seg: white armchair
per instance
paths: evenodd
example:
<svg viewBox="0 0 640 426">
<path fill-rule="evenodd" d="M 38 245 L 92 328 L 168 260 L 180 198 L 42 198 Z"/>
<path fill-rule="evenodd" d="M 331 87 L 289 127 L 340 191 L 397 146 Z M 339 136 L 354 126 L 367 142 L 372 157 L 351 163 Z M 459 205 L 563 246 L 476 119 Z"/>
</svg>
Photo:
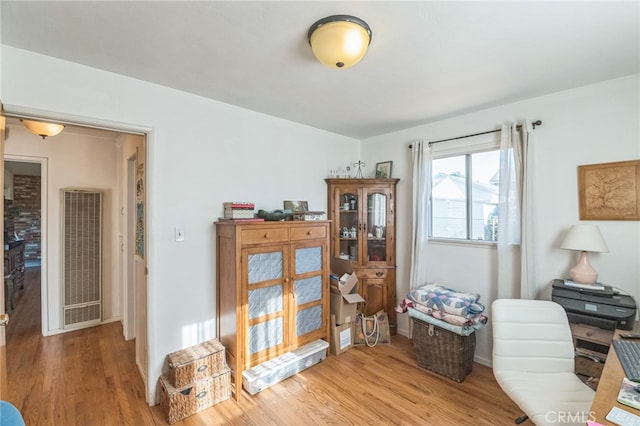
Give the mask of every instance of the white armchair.
<svg viewBox="0 0 640 426">
<path fill-rule="evenodd" d="M 516 424 L 526 421 L 527 416 L 536 426 L 553 425 L 584 425 L 589 418 L 589 412 L 595 393 L 574 374 L 574 349 L 571 333 L 566 314 L 563 308 L 554 301 L 499 299 L 492 303 L 491 313 L 493 333 L 493 371 L 498 383 L 505 393 L 524 411 L 525 417 L 516 419 Z"/>
</svg>

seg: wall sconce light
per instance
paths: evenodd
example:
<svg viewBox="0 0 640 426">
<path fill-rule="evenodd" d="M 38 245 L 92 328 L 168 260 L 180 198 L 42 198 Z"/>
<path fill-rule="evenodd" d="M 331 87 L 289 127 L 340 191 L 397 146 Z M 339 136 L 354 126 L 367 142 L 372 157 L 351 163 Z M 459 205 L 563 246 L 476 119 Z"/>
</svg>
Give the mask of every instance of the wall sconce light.
<svg viewBox="0 0 640 426">
<path fill-rule="evenodd" d="M 598 273 L 590 264 L 589 259 L 588 252 L 608 252 L 609 250 L 597 225 L 580 225 L 573 225 L 569 230 L 562 243 L 561 248 L 580 251 L 580 255 L 577 264 L 570 269 L 570 277 L 574 282 L 582 284 L 596 284 Z"/>
<path fill-rule="evenodd" d="M 63 130 L 65 126 L 61 124 L 44 122 L 24 119 L 20 119 L 21 123 L 31 132 L 42 137 L 43 140 L 47 137 L 54 136 L 58 134 Z"/>
<path fill-rule="evenodd" d="M 308 32 L 308 39 L 314 55 L 322 64 L 335 69 L 345 69 L 357 64 L 365 55 L 371 41 L 372 33 L 368 24 L 359 18 L 348 15 L 334 15 L 319 20 L 311 26 Z"/>
</svg>

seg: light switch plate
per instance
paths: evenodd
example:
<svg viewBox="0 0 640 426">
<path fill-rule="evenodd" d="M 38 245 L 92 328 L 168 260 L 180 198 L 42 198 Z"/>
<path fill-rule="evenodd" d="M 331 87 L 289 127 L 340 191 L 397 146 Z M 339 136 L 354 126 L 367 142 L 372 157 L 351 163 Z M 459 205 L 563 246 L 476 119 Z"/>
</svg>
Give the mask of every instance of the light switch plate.
<svg viewBox="0 0 640 426">
<path fill-rule="evenodd" d="M 185 236 L 184 231 L 180 228 L 176 228 L 178 227 L 174 228 L 175 240 L 177 242 L 184 242 L 185 240 Z"/>
</svg>

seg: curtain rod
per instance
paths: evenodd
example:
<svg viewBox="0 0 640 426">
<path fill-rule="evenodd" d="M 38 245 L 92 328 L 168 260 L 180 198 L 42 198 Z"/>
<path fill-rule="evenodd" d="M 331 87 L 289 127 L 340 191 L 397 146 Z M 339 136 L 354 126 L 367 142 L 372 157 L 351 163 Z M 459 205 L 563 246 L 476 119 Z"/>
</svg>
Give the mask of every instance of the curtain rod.
<svg viewBox="0 0 640 426">
<path fill-rule="evenodd" d="M 494 130 L 486 131 L 467 135 L 450 138 L 440 140 L 432 141 L 428 143 L 429 145 L 444 142 L 461 139 L 487 134 L 499 132 L 502 130 L 500 129 L 496 129 Z M 536 126 L 542 126 L 542 120 L 537 120 L 532 123 L 534 130 Z M 517 128 L 519 131 L 522 126 L 518 124 Z M 409 145 L 408 148 L 412 150 L 412 145 Z"/>
</svg>

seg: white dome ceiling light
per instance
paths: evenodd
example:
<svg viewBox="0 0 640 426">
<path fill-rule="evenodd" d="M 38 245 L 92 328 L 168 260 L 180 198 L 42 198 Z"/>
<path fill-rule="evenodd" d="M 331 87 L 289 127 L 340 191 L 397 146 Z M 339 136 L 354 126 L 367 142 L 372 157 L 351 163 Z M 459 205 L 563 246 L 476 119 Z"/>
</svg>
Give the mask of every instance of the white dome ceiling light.
<svg viewBox="0 0 640 426">
<path fill-rule="evenodd" d="M 43 140 L 47 137 L 54 136 L 58 134 L 63 130 L 65 126 L 61 124 L 45 122 L 37 121 L 33 120 L 21 119 L 21 123 L 31 132 L 42 137 Z"/>
<path fill-rule="evenodd" d="M 367 23 L 359 18 L 348 15 L 334 15 L 319 20 L 312 25 L 308 32 L 308 39 L 315 57 L 323 64 L 334 69 L 344 69 L 349 68 L 356 64 L 365 56 L 372 37 L 371 29 Z"/>
</svg>

